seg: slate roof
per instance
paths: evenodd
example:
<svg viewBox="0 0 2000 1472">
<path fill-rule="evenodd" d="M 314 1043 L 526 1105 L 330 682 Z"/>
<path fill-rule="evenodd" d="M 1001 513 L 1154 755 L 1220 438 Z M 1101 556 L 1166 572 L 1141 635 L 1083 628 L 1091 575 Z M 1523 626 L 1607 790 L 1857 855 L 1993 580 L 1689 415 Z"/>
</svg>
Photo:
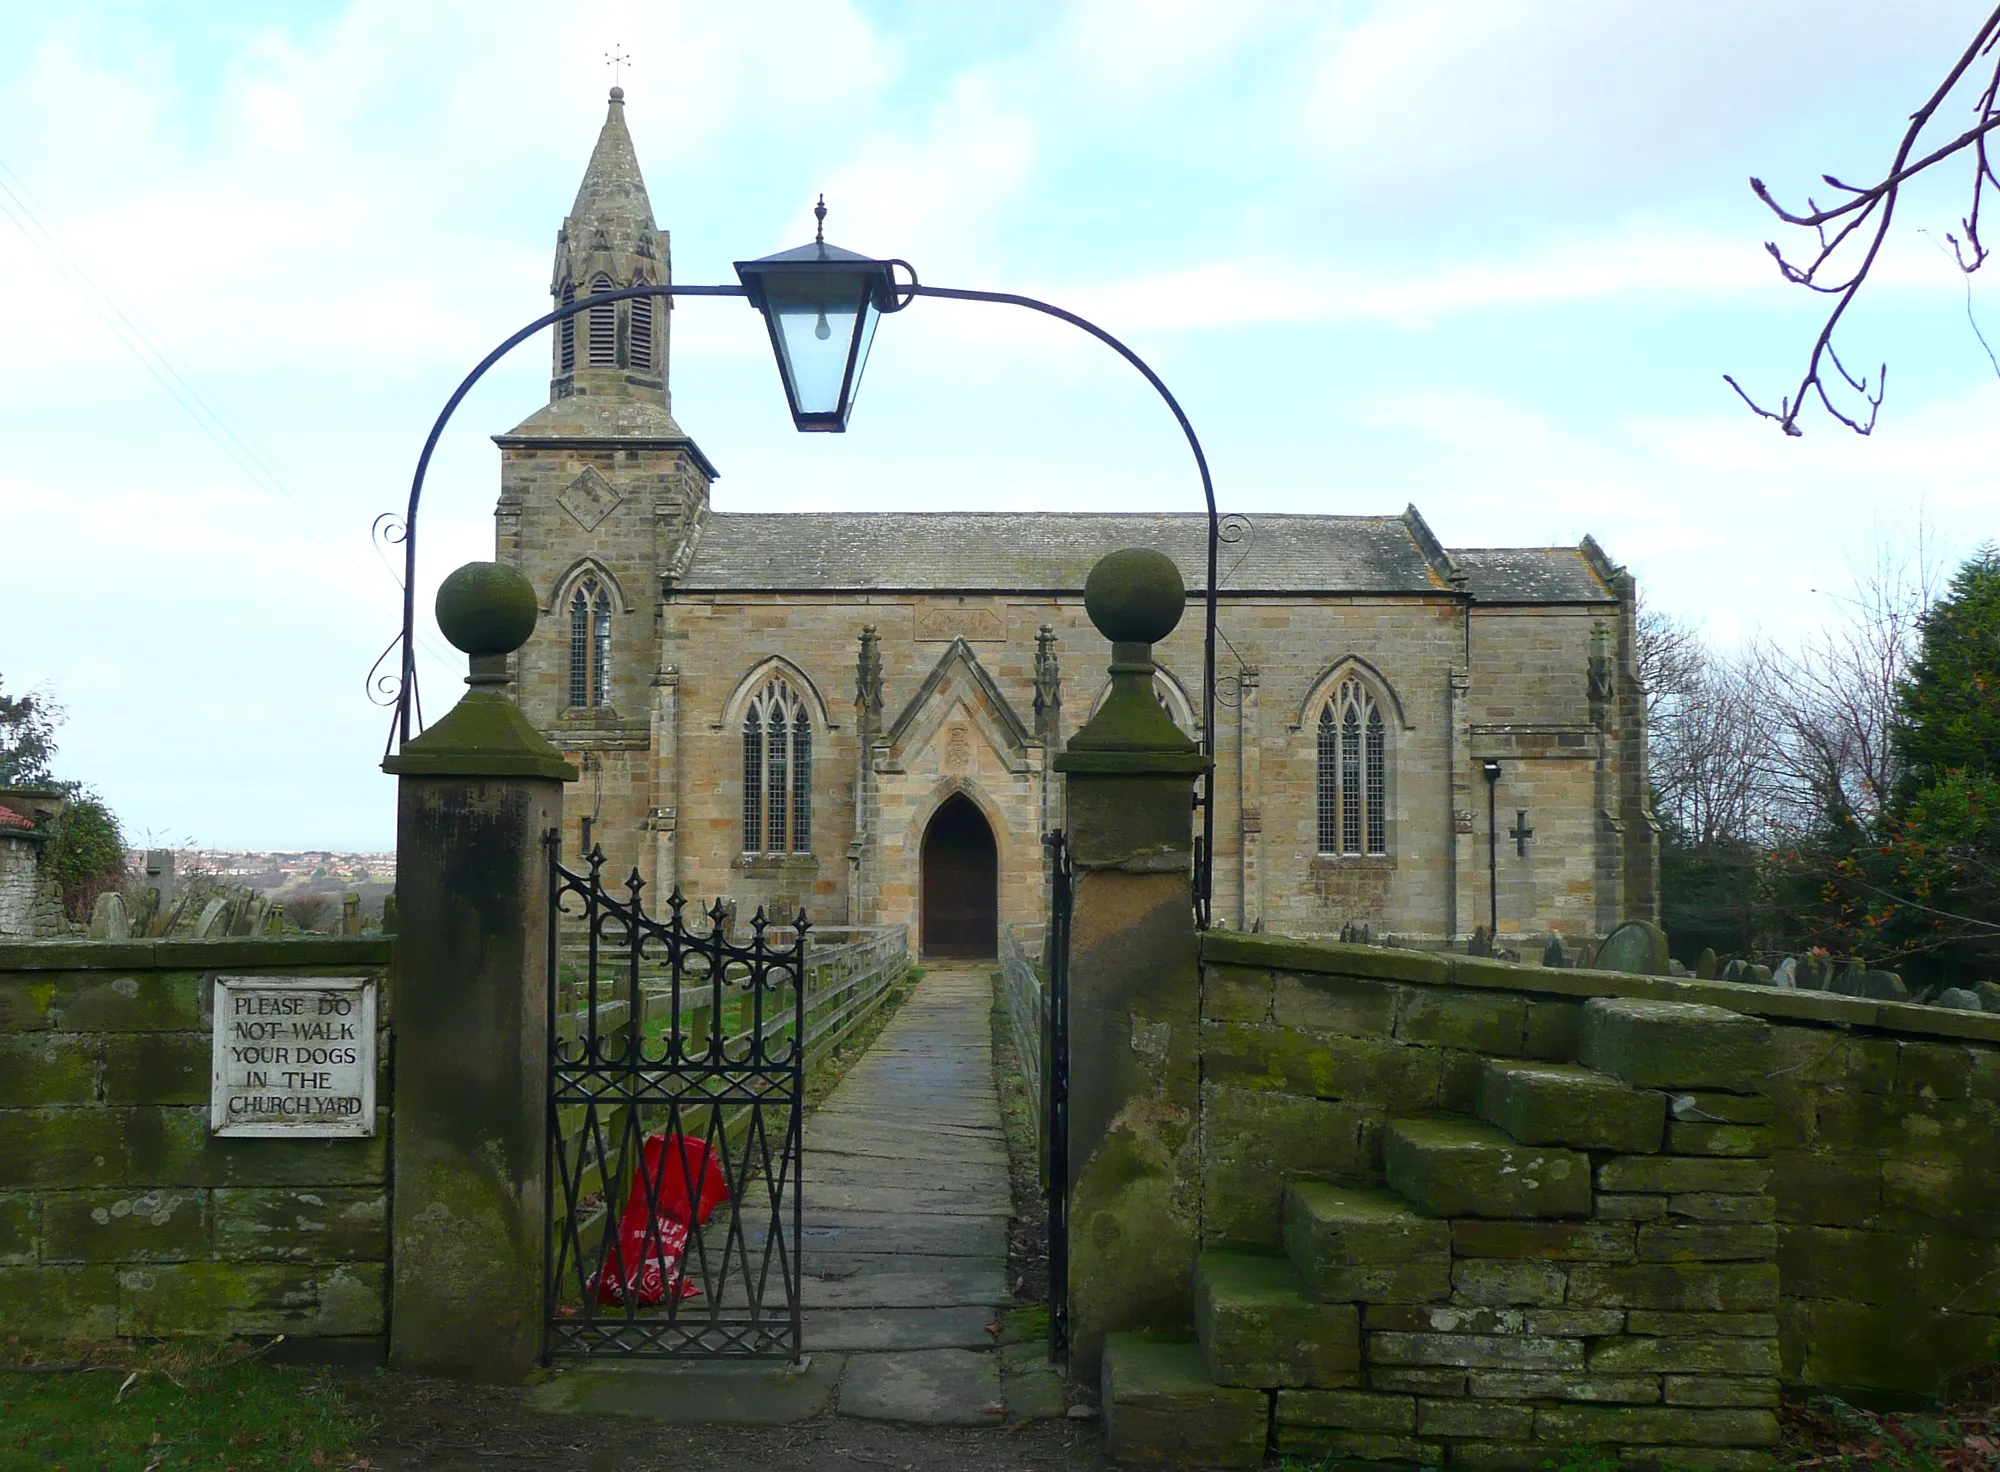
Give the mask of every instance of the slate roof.
<svg viewBox="0 0 2000 1472">
<path fill-rule="evenodd" d="M 1205 584 L 1206 518 L 1202 514 L 1054 513 L 839 513 L 709 513 L 690 562 L 676 586 L 688 590 L 1079 592 L 1095 560 L 1120 546 L 1153 546 L 1173 557 L 1191 591 Z M 1413 511 L 1402 517 L 1252 514 L 1243 540 L 1220 548 L 1220 587 L 1227 593 L 1451 593 L 1455 567 Z M 1605 601 L 1611 596 L 1575 548 L 1472 555 L 1523 558 L 1545 572 L 1528 601 Z M 1484 581 L 1499 594 L 1527 589 L 1534 580 L 1498 572 Z"/>
<path fill-rule="evenodd" d="M 1468 589 L 1475 601 L 1490 603 L 1566 603 L 1611 601 L 1616 597 L 1579 548 L 1503 548 L 1453 549 L 1452 556 L 1466 576 Z"/>
</svg>

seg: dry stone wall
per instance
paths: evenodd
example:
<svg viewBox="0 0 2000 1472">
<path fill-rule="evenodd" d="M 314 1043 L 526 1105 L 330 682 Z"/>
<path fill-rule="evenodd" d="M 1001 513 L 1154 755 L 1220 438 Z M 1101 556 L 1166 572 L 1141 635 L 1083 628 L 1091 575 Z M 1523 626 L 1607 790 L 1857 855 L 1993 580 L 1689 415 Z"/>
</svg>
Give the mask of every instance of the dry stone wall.
<svg viewBox="0 0 2000 1472">
<path fill-rule="evenodd" d="M 391 942 L 369 939 L 0 944 L 0 1336 L 41 1340 L 240 1334 L 333 1340 L 378 1354 L 387 1312 L 388 1110 L 381 1108 L 372 1139 L 216 1138 L 209 1133 L 212 1002 L 215 975 L 387 977 Z M 379 1013 L 377 1101 L 386 1106 L 391 1010 L 384 985 Z"/>
<path fill-rule="evenodd" d="M 1545 968 L 1387 948 L 1211 931 L 1203 940 L 1202 1268 L 1192 1289 L 1193 1346 L 1108 1346 L 1107 1384 L 1123 1376 L 1129 1411 L 1201 1401 L 1216 1459 L 1262 1455 L 1259 1404 L 1279 1451 L 1471 1466 L 1539 1466 L 1552 1447 L 1580 1441 L 1620 1446 L 1630 1465 L 1766 1466 L 1780 1387 L 1949 1394 L 1955 1377 L 2000 1355 L 2000 1018 L 1978 1013 L 1654 976 Z"/>
</svg>

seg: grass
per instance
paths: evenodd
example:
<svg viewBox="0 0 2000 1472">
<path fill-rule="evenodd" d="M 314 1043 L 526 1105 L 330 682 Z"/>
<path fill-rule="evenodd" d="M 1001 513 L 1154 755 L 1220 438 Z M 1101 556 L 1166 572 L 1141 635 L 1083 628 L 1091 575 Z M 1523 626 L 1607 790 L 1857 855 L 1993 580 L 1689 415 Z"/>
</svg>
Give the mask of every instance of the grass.
<svg viewBox="0 0 2000 1472">
<path fill-rule="evenodd" d="M 81 1363 L 39 1363 L 14 1351 L 0 1367 L 0 1472 L 170 1472 L 198 1468 L 206 1472 L 313 1472 L 369 1466 L 357 1452 L 372 1422 L 348 1406 L 337 1382 L 323 1373 L 272 1366 L 245 1345 L 203 1343 L 128 1347 L 95 1345 Z"/>
</svg>

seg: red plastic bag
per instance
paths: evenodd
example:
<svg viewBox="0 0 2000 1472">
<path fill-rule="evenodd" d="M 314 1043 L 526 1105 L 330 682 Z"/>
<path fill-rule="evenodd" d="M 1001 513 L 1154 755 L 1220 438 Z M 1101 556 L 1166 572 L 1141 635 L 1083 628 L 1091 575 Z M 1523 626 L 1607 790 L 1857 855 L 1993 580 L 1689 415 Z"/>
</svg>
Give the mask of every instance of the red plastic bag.
<svg viewBox="0 0 2000 1472">
<path fill-rule="evenodd" d="M 681 1268 L 690 1227 L 707 1221 L 717 1207 L 730 1198 L 726 1180 L 706 1141 L 688 1141 L 683 1135 L 648 1135 L 642 1145 L 642 1162 L 635 1171 L 625 1208 L 603 1272 L 592 1277 L 591 1286 L 600 1304 L 623 1305 L 629 1295 L 642 1305 L 659 1304 L 671 1289 L 681 1298 L 700 1296 L 700 1287 L 686 1281 Z"/>
</svg>

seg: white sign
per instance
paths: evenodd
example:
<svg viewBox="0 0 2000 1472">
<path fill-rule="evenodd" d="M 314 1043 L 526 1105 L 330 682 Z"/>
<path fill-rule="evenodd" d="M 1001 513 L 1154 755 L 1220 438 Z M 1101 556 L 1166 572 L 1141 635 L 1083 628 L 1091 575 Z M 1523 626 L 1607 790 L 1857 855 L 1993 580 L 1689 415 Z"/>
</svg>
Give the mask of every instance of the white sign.
<svg viewBox="0 0 2000 1472">
<path fill-rule="evenodd" d="M 299 978 L 233 976 L 215 978 L 211 1134 L 223 1136 L 348 1137 L 375 1134 L 376 1028 L 377 983 L 365 977 Z"/>
</svg>

